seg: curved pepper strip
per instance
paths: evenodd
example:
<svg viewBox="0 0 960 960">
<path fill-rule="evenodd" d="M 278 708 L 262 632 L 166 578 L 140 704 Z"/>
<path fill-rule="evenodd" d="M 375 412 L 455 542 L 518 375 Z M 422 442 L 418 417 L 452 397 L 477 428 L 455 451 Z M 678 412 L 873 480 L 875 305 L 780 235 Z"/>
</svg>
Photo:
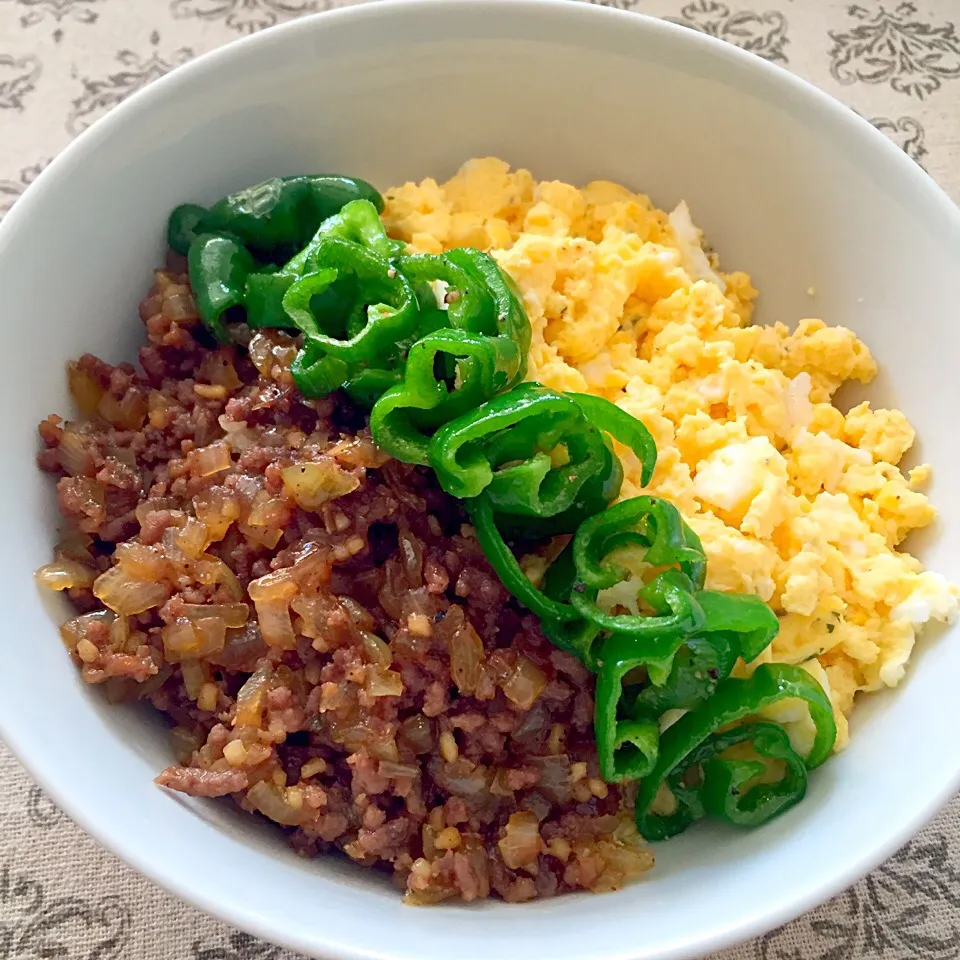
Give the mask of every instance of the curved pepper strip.
<svg viewBox="0 0 960 960">
<path fill-rule="evenodd" d="M 389 238 L 379 214 L 379 208 L 368 199 L 357 199 L 349 202 L 321 223 L 313 237 L 301 253 L 292 259 L 286 267 L 296 269 L 301 260 L 305 263 L 310 263 L 312 250 L 325 239 L 337 238 L 354 242 L 369 249 L 374 253 L 386 259 L 391 259 L 401 256 L 406 249 L 406 242 Z"/>
<path fill-rule="evenodd" d="M 729 676 L 737 660 L 738 653 L 736 639 L 724 633 L 711 634 L 705 630 L 706 624 L 698 635 L 685 638 L 668 667 L 669 673 L 660 685 L 650 682 L 637 691 L 631 690 L 625 691 L 623 713 L 634 718 L 657 719 L 670 710 L 688 710 L 712 696 L 718 684 Z"/>
<path fill-rule="evenodd" d="M 561 620 L 541 616 L 541 628 L 545 636 L 558 648 L 574 655 L 592 671 L 598 670 L 596 652 L 602 632 L 596 626 L 581 618 Z M 563 604 L 565 609 L 569 606 L 569 598 L 575 575 L 571 541 L 548 567 L 541 582 L 541 591 L 548 599 Z M 515 519 L 500 517 L 498 523 L 506 519 Z"/>
<path fill-rule="evenodd" d="M 697 593 L 697 598 L 706 613 L 706 622 L 702 632 L 731 634 L 736 636 L 738 655 L 747 663 L 751 662 L 765 650 L 776 637 L 779 629 L 778 618 L 769 605 L 757 596 L 709 590 L 702 590 Z"/>
<path fill-rule="evenodd" d="M 710 699 L 682 717 L 661 735 L 659 758 L 653 769 L 642 781 L 635 805 L 636 822 L 640 833 L 649 840 L 665 839 L 682 831 L 701 815 L 702 805 L 697 788 L 683 785 L 684 775 L 690 767 L 688 760 L 709 737 L 720 729 L 779 701 L 790 698 L 797 698 L 806 702 L 816 729 L 813 745 L 803 761 L 807 770 L 817 767 L 831 754 L 836 738 L 836 726 L 830 701 L 816 680 L 800 667 L 784 664 L 760 664 L 749 679 L 730 678 L 720 683 Z M 674 812 L 667 814 L 653 813 L 650 808 L 667 777 L 682 787 L 680 794 L 674 789 L 677 807 Z"/>
<path fill-rule="evenodd" d="M 167 235 L 168 246 L 177 253 L 186 256 L 193 241 L 203 232 L 203 222 L 208 212 L 206 208 L 196 204 L 183 204 L 174 209 L 168 218 Z"/>
<path fill-rule="evenodd" d="M 173 211 L 168 221 L 168 244 L 178 253 L 187 254 L 191 244 L 200 233 L 227 233 L 236 238 L 257 255 L 278 261 L 300 249 L 308 242 L 322 222 L 337 213 L 350 201 L 361 199 L 371 202 L 379 213 L 383 208 L 382 196 L 368 183 L 360 179 L 329 175 L 314 175 L 270 179 L 224 197 L 207 210 L 195 204 L 181 205 Z"/>
<path fill-rule="evenodd" d="M 497 333 L 497 326 L 494 301 L 486 287 L 453 262 L 448 255 L 417 254 L 400 258 L 397 263 L 398 269 L 406 276 L 415 292 L 421 313 L 421 333 L 428 333 L 447 328 L 492 336 Z M 438 292 L 443 289 L 436 284 L 443 284 L 446 288 L 444 300 L 438 302 Z"/>
<path fill-rule="evenodd" d="M 642 422 L 614 404 L 602 398 L 587 394 L 571 393 L 569 395 L 581 408 L 592 423 L 621 443 L 631 449 L 641 462 L 641 486 L 648 486 L 655 470 L 657 459 L 657 451 L 654 439 Z"/>
<path fill-rule="evenodd" d="M 404 462 L 424 465 L 428 463 L 429 431 L 474 409 L 501 390 L 517 368 L 519 357 L 517 345 L 503 337 L 491 337 L 454 329 L 440 329 L 419 339 L 409 350 L 402 381 L 382 395 L 373 406 L 370 418 L 370 429 L 374 440 L 383 451 Z M 447 358 L 455 362 L 455 382 L 449 385 L 435 373 Z"/>
<path fill-rule="evenodd" d="M 631 674 L 643 668 L 649 676 L 662 682 L 668 675 L 685 638 L 682 632 L 664 630 L 639 638 L 635 635 L 613 634 L 603 642 L 598 660 L 599 666 L 595 697 L 595 726 L 599 766 L 602 777 L 610 783 L 645 777 L 652 770 L 657 759 L 659 738 L 658 715 L 647 717 L 623 717 L 621 707 L 625 682 Z M 691 596 L 691 584 L 683 574 L 673 569 L 660 574 L 644 588 L 643 597 L 656 609 L 675 609 Z"/>
<path fill-rule="evenodd" d="M 304 318 L 304 313 L 292 318 L 283 307 L 284 296 L 293 284 L 311 274 L 323 273 L 317 257 L 325 240 L 338 239 L 355 243 L 386 259 L 399 255 L 406 245 L 388 237 L 375 205 L 368 200 L 362 199 L 349 202 L 339 211 L 322 222 L 308 244 L 280 268 L 274 271 L 264 270 L 251 274 L 247 282 L 246 300 L 248 325 L 253 328 L 304 328 L 299 324 Z M 343 296 L 336 296 L 331 290 L 323 309 L 337 316 L 348 311 L 349 304 L 345 304 Z"/>
<path fill-rule="evenodd" d="M 255 267 L 253 259 L 245 247 L 232 238 L 211 234 L 201 234 L 191 242 L 188 254 L 188 269 L 199 316 L 204 325 L 220 343 L 230 344 L 230 337 L 226 324 L 228 320 L 245 320 L 245 291 L 247 278 Z"/>
<path fill-rule="evenodd" d="M 403 372 L 399 369 L 388 369 L 366 368 L 351 374 L 347 380 L 342 384 L 344 390 L 353 402 L 366 409 L 370 409 L 383 394 L 392 387 L 402 382 Z"/>
<path fill-rule="evenodd" d="M 523 380 L 526 375 L 526 365 L 532 337 L 532 330 L 520 293 L 511 277 L 501 269 L 493 257 L 474 248 L 457 248 L 447 252 L 446 257 L 450 262 L 459 267 L 484 288 L 494 300 L 495 328 L 498 334 L 517 343 L 522 361 L 511 386 Z"/>
<path fill-rule="evenodd" d="M 623 472 L 620 459 L 605 438 L 601 469 L 584 483 L 571 506 L 555 516 L 541 517 L 513 514 L 503 514 L 498 517 L 498 522 L 505 533 L 517 539 L 540 539 L 574 533 L 586 519 L 604 510 L 619 496 L 623 479 Z M 571 562 L 571 576 L 567 591 L 572 587 L 574 569 Z"/>
<path fill-rule="evenodd" d="M 498 529 L 494 512 L 488 499 L 484 495 L 465 502 L 465 507 L 475 528 L 478 541 L 487 559 L 505 588 L 521 603 L 542 619 L 559 622 L 578 619 L 578 614 L 570 605 L 551 599 L 533 585 L 526 575 Z"/>
<path fill-rule="evenodd" d="M 482 404 L 479 408 L 441 426 L 430 441 L 428 457 L 442 487 L 451 495 L 464 499 L 484 494 L 495 512 L 545 517 L 559 514 L 574 505 L 584 484 L 604 467 L 604 439 L 585 419 L 578 406 L 563 395 L 534 383 L 525 383 Z M 570 460 L 555 467 L 549 454 L 562 443 L 566 447 Z"/>
<path fill-rule="evenodd" d="M 805 796 L 807 781 L 807 766 L 793 749 L 787 732 L 777 723 L 758 722 L 713 735 L 701 747 L 702 754 L 694 762 L 702 765 L 703 782 L 700 797 L 705 814 L 738 826 L 753 827 L 764 823 L 798 803 Z M 722 752 L 741 743 L 750 743 L 760 760 L 725 758 Z M 750 785 L 755 778 L 765 774 L 771 765 L 763 760 L 783 762 L 784 773 L 777 781 Z"/>
<path fill-rule="evenodd" d="M 684 522 L 675 506 L 666 500 L 649 496 L 639 496 L 621 502 L 586 520 L 575 534 L 573 549 L 578 581 L 591 590 L 606 589 L 630 577 L 630 572 L 620 564 L 605 559 L 616 549 L 634 544 L 647 549 L 643 561 L 655 567 L 678 566 L 690 579 L 696 588 L 702 587 L 705 577 L 706 560 L 699 538 Z"/>
<path fill-rule="evenodd" d="M 328 356 L 313 341 L 307 340 L 291 364 L 290 371 L 297 388 L 305 398 L 316 399 L 324 397 L 342 387 L 350 376 L 350 367 L 341 360 Z"/>
<path fill-rule="evenodd" d="M 317 270 L 296 281 L 283 296 L 283 308 L 297 328 L 307 333 L 314 348 L 349 365 L 381 365 L 384 358 L 396 355 L 398 344 L 416 330 L 419 317 L 416 301 L 409 283 L 383 258 L 354 243 L 330 237 L 318 245 L 311 257 L 311 264 Z M 326 310 L 313 311 L 313 299 L 343 284 L 352 303 L 347 316 L 335 316 Z"/>
<path fill-rule="evenodd" d="M 659 684 L 651 682 L 638 692 L 625 712 L 635 718 L 657 719 L 669 710 L 690 709 L 713 695 L 718 684 L 729 676 L 738 658 L 742 657 L 747 663 L 755 658 L 774 640 L 779 628 L 777 617 L 765 603 L 755 596 L 704 590 L 695 595 L 705 615 L 704 623 L 694 635 L 686 638 L 671 665 L 669 675 Z"/>
</svg>

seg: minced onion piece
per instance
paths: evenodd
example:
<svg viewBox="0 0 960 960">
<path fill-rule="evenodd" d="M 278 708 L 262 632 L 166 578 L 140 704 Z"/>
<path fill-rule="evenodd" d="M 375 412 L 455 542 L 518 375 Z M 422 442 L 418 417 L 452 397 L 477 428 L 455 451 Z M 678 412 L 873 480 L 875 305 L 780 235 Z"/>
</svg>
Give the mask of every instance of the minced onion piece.
<svg viewBox="0 0 960 960">
<path fill-rule="evenodd" d="M 166 584 L 136 579 L 130 576 L 120 566 L 115 566 L 99 576 L 93 585 L 93 593 L 106 606 L 117 613 L 126 616 L 137 614 L 161 605 L 170 597 L 170 589 Z"/>
<path fill-rule="evenodd" d="M 393 653 L 389 645 L 383 640 L 374 634 L 363 630 L 361 637 L 365 653 L 371 662 L 383 668 L 388 668 L 392 663 L 394 658 Z"/>
<path fill-rule="evenodd" d="M 248 592 L 255 606 L 261 632 L 267 645 L 292 650 L 296 645 L 296 635 L 293 630 L 290 612 L 290 601 L 298 592 L 298 587 L 287 570 L 272 572 L 248 584 Z"/>
<path fill-rule="evenodd" d="M 527 811 L 519 811 L 511 814 L 504 829 L 504 835 L 498 842 L 498 847 L 505 865 L 511 869 L 517 869 L 533 865 L 544 847 L 539 831 L 539 823 L 534 813 Z"/>
<path fill-rule="evenodd" d="M 83 614 L 66 621 L 60 626 L 59 631 L 64 643 L 69 650 L 73 651 L 81 640 L 86 638 L 88 625 L 99 623 L 109 626 L 116 618 L 115 614 L 108 610 L 98 610 L 89 613 Z"/>
<path fill-rule="evenodd" d="M 115 560 L 121 569 L 130 576 L 140 580 L 151 581 L 159 581 L 165 579 L 171 572 L 170 563 L 159 549 L 136 542 L 125 542 L 117 545 L 114 555 Z"/>
<path fill-rule="evenodd" d="M 238 692 L 236 700 L 236 710 L 233 722 L 235 726 L 244 726 L 259 727 L 261 722 L 265 696 L 272 681 L 271 667 L 267 664 L 262 664 L 247 680 Z"/>
<path fill-rule="evenodd" d="M 404 687 L 401 675 L 395 671 L 375 666 L 370 666 L 367 671 L 365 688 L 367 693 L 372 697 L 394 696 L 398 697 L 402 695 Z"/>
<path fill-rule="evenodd" d="M 483 642 L 469 621 L 464 620 L 449 638 L 448 642 L 452 677 L 460 693 L 466 695 L 473 694 L 481 677 L 485 654 Z"/>
<path fill-rule="evenodd" d="M 195 660 L 184 660 L 181 666 L 181 673 L 184 683 L 185 691 L 190 700 L 196 702 L 202 688 L 206 680 L 206 676 L 201 665 Z"/>
<path fill-rule="evenodd" d="M 418 776 L 420 771 L 416 766 L 389 761 L 380 761 L 378 768 L 378 773 L 386 778 L 393 779 L 405 777 L 414 778 Z"/>
<path fill-rule="evenodd" d="M 503 692 L 508 699 L 522 709 L 529 710 L 541 693 L 546 685 L 547 679 L 543 672 L 529 659 L 521 655 L 518 659 L 515 667 L 511 674 L 502 685 Z"/>
<path fill-rule="evenodd" d="M 313 511 L 330 501 L 351 493 L 359 487 L 360 481 L 356 475 L 343 470 L 335 460 L 326 456 L 317 461 L 300 463 L 284 468 L 281 472 L 285 491 L 304 510 Z"/>
<path fill-rule="evenodd" d="M 271 528 L 256 526 L 252 526 L 245 523 L 238 523 L 238 529 L 249 542 L 259 544 L 269 549 L 274 549 L 283 535 L 281 528 Z"/>
<path fill-rule="evenodd" d="M 221 559 L 210 554 L 206 554 L 191 564 L 191 570 L 195 579 L 204 586 L 222 585 L 232 600 L 241 601 L 244 596 L 244 591 L 232 569 Z"/>
<path fill-rule="evenodd" d="M 297 825 L 301 822 L 302 816 L 300 809 L 294 807 L 288 802 L 286 791 L 272 782 L 265 780 L 261 780 L 251 786 L 248 790 L 246 796 L 251 805 L 269 819 L 280 824 L 291 826 Z"/>
<path fill-rule="evenodd" d="M 230 603 L 226 604 L 183 604 L 180 611 L 183 618 L 195 621 L 213 617 L 222 620 L 226 628 L 233 629 L 241 628 L 247 623 L 249 616 L 249 606 L 245 603 Z"/>
<path fill-rule="evenodd" d="M 195 515 L 205 525 L 210 541 L 219 541 L 224 537 L 232 524 L 240 518 L 241 512 L 239 500 L 225 489 L 216 487 L 198 494 L 192 499 Z"/>
<path fill-rule="evenodd" d="M 67 422 L 64 426 L 57 450 L 57 455 L 60 465 L 66 474 L 73 477 L 82 477 L 93 465 L 93 446 L 91 440 L 77 429 L 76 425 Z M 95 482 L 88 480 L 89 484 Z"/>
<path fill-rule="evenodd" d="M 81 368 L 76 361 L 69 363 L 67 369 L 68 389 L 80 413 L 85 417 L 92 417 L 96 412 L 101 399 L 105 391 L 103 386 L 87 371 Z"/>
<path fill-rule="evenodd" d="M 198 659 L 221 651 L 225 646 L 226 627 L 223 620 L 217 617 L 205 617 L 192 621 L 185 617 L 179 617 L 163 627 L 162 635 L 166 660 L 173 662 L 187 658 Z"/>
<path fill-rule="evenodd" d="M 193 474 L 199 477 L 207 477 L 228 470 L 232 466 L 231 447 L 223 441 L 218 441 L 192 451 L 187 457 Z"/>
<path fill-rule="evenodd" d="M 97 575 L 96 571 L 74 560 L 58 559 L 39 568 L 34 575 L 40 585 L 54 591 L 61 591 L 79 587 L 84 588 L 92 585 Z"/>
<path fill-rule="evenodd" d="M 98 414 L 118 428 L 128 430 L 138 430 L 143 424 L 148 412 L 149 406 L 148 398 L 137 389 L 131 388 L 126 391 L 122 397 L 118 399 L 110 392 L 105 392 L 102 396 L 97 409 Z"/>
<path fill-rule="evenodd" d="M 257 496 L 246 520 L 246 524 L 250 527 L 271 527 L 278 528 L 284 526 L 289 514 L 289 509 L 286 501 L 278 497 L 271 497 L 262 490 Z"/>
<path fill-rule="evenodd" d="M 209 542 L 209 535 L 205 524 L 194 517 L 188 517 L 186 522 L 177 535 L 176 540 L 178 546 L 190 559 L 198 559 L 205 551 Z"/>
</svg>

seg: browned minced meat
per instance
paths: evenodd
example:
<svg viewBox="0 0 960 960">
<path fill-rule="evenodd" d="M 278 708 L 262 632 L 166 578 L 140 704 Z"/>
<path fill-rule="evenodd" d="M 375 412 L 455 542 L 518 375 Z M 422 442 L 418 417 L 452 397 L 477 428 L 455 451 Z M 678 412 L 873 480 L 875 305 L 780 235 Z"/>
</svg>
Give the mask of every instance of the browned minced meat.
<svg viewBox="0 0 960 960">
<path fill-rule="evenodd" d="M 54 475 L 65 524 L 55 560 L 40 580 L 65 587 L 79 614 L 61 630 L 87 682 L 102 684 L 112 700 L 147 699 L 171 719 L 178 763 L 159 775 L 159 785 L 198 797 L 225 797 L 282 825 L 295 849 L 306 857 L 338 849 L 358 863 L 391 871 L 413 903 L 498 896 L 514 902 L 574 889 L 610 890 L 652 865 L 652 858 L 630 830 L 618 791 L 599 780 L 592 734 L 592 679 L 579 662 L 549 645 L 534 618 L 515 605 L 487 564 L 458 503 L 439 490 L 430 472 L 387 459 L 371 443 L 362 416 L 341 397 L 306 402 L 294 388 L 288 369 L 297 345 L 283 333 L 260 333 L 245 345 L 215 348 L 200 330 L 186 276 L 164 270 L 140 308 L 149 343 L 140 350 L 141 371 L 85 356 L 70 368 L 71 388 L 87 418 L 71 423 L 52 416 L 41 424 L 41 467 Z M 306 492 L 295 483 L 318 470 Z"/>
</svg>

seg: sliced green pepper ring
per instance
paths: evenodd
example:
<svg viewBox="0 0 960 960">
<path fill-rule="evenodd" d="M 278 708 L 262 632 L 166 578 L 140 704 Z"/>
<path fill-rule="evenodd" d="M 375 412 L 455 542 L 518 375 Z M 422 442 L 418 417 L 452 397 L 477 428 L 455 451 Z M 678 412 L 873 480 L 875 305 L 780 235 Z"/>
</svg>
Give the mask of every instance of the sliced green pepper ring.
<svg viewBox="0 0 960 960">
<path fill-rule="evenodd" d="M 495 315 L 495 329 L 500 335 L 512 340 L 518 345 L 522 360 L 515 382 L 520 382 L 526 374 L 526 361 L 531 343 L 532 333 L 528 317 L 523 305 L 520 293 L 511 277 L 504 271 L 490 255 L 473 248 L 455 248 L 446 254 L 447 259 L 464 271 L 484 288 L 493 299 Z"/>
<path fill-rule="evenodd" d="M 603 631 L 640 637 L 660 637 L 673 638 L 694 634 L 703 624 L 706 617 L 694 594 L 693 586 L 688 577 L 677 570 L 670 569 L 661 572 L 637 592 L 639 597 L 657 612 L 653 615 L 620 614 L 608 613 L 599 607 L 597 601 L 598 591 L 587 587 L 581 582 L 575 582 L 570 595 L 571 604 L 583 618 L 590 621 Z"/>
<path fill-rule="evenodd" d="M 793 749 L 786 731 L 775 723 L 757 722 L 712 735 L 701 747 L 702 755 L 690 759 L 693 764 L 702 764 L 703 785 L 701 795 L 705 812 L 735 825 L 747 827 L 758 826 L 793 806 L 804 798 L 807 782 L 807 769 L 804 762 Z M 722 753 L 729 748 L 748 741 L 760 760 L 748 760 L 725 758 Z M 781 761 L 784 765 L 783 777 L 773 782 L 750 783 L 766 773 L 771 766 L 763 760 Z"/>
<path fill-rule="evenodd" d="M 564 396 L 535 383 L 523 383 L 483 404 L 477 409 L 443 425 L 432 437 L 428 455 L 439 481 L 447 492 L 462 499 L 474 497 L 493 485 L 493 494 L 500 503 L 511 505 L 504 512 L 516 513 L 521 498 L 526 498 L 530 511 L 537 514 L 533 504 L 544 502 L 543 490 L 551 476 L 565 478 L 565 485 L 550 483 L 547 490 L 556 500 L 543 514 L 558 513 L 572 502 L 585 482 L 603 468 L 602 441 L 599 434 L 587 423 L 577 405 Z M 595 450 L 598 454 L 554 468 L 548 452 L 562 440 L 568 447 L 573 439 L 577 451 Z"/>
<path fill-rule="evenodd" d="M 612 403 L 602 398 L 588 394 L 570 393 L 571 397 L 581 408 L 595 426 L 607 433 L 633 451 L 641 462 L 641 486 L 647 486 L 652 478 L 657 463 L 657 450 L 653 437 L 641 421 Z"/>
<path fill-rule="evenodd" d="M 288 289 L 283 298 L 283 308 L 299 330 L 318 330 L 309 334 L 312 343 L 332 357 L 354 365 L 377 365 L 383 358 L 397 353 L 399 343 L 415 331 L 419 317 L 416 300 L 408 282 L 387 260 L 350 241 L 333 238 L 324 240 L 316 246 L 310 259 L 311 272 L 300 278 Z M 348 307 L 345 317 L 342 308 L 337 316 L 327 308 L 314 309 L 314 300 L 332 290 L 335 295 L 340 284 L 346 284 Z"/>
<path fill-rule="evenodd" d="M 714 733 L 779 701 L 790 698 L 802 699 L 807 705 L 816 731 L 812 745 L 802 761 L 808 771 L 823 763 L 831 753 L 836 739 L 836 725 L 830 700 L 815 679 L 800 667 L 786 664 L 760 664 L 748 679 L 730 678 L 720 683 L 712 697 L 680 718 L 661 735 L 659 758 L 653 770 L 642 780 L 635 807 L 637 824 L 641 833 L 649 840 L 665 839 L 685 829 L 696 816 L 695 803 L 689 795 L 673 814 L 652 813 L 650 809 L 664 781 L 677 771 L 671 783 L 683 785 L 684 773 L 691 765 L 688 759 Z M 720 777 L 720 771 L 715 769 L 718 783 L 729 785 L 746 771 L 739 769 Z M 699 798 L 699 785 L 685 784 L 686 788 Z M 712 802 L 719 806 L 716 796 Z"/>
<path fill-rule="evenodd" d="M 426 465 L 431 434 L 438 426 L 474 409 L 501 390 L 516 370 L 519 360 L 518 349 L 512 341 L 453 329 L 443 329 L 424 336 L 410 348 L 402 381 L 382 395 L 371 410 L 370 429 L 375 441 L 381 449 L 404 462 Z M 455 376 L 450 384 L 437 373 L 448 359 L 455 362 Z"/>
<path fill-rule="evenodd" d="M 676 566 L 688 576 L 696 588 L 701 588 L 705 577 L 705 556 L 698 537 L 684 522 L 675 506 L 662 498 L 640 496 L 623 501 L 584 521 L 574 537 L 574 557 L 579 581 L 589 588 L 599 590 L 608 588 L 630 577 L 630 572 L 620 564 L 607 559 L 610 553 L 623 546 L 634 544 L 647 548 L 644 561 L 654 567 Z"/>
<path fill-rule="evenodd" d="M 493 301 L 487 288 L 454 263 L 448 255 L 416 254 L 398 260 L 398 267 L 414 289 L 421 313 L 421 333 L 428 333 L 446 328 L 491 336 L 496 335 L 497 327 Z M 445 296 L 438 302 L 438 294 L 445 289 Z"/>
<path fill-rule="evenodd" d="M 245 292 L 247 278 L 255 267 L 254 260 L 245 247 L 233 238 L 214 234 L 200 234 L 191 243 L 188 254 L 188 267 L 191 284 L 201 321 L 222 344 L 231 342 L 226 322 L 245 320 Z"/>
</svg>

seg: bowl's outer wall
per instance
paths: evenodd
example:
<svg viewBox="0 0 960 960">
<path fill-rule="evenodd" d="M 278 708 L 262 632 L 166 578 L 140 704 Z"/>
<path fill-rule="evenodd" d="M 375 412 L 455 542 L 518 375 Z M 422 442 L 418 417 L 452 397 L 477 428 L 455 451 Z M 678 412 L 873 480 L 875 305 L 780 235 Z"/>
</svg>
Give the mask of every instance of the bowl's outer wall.
<svg viewBox="0 0 960 960">
<path fill-rule="evenodd" d="M 509 2 L 379 4 L 299 22 L 205 57 L 122 106 L 55 162 L 0 226 L 0 314 L 4 332 L 3 425 L 3 636 L 8 667 L 0 673 L 0 729 L 35 775 L 82 825 L 168 888 L 235 923 L 315 956 L 439 960 L 642 958 L 694 955 L 780 923 L 851 881 L 918 827 L 950 790 L 960 770 L 960 700 L 954 694 L 960 651 L 954 634 L 923 644 L 901 689 L 875 697 L 859 711 L 852 746 L 813 777 L 808 800 L 772 825 L 751 833 L 700 830 L 657 849 L 658 867 L 648 881 L 613 895 L 567 898 L 515 908 L 495 904 L 425 911 L 403 908 L 392 888 L 331 860 L 300 862 L 275 837 L 214 805 L 186 802 L 153 787 L 152 776 L 170 760 L 164 732 L 144 714 L 106 707 L 80 683 L 54 632 L 57 605 L 38 596 L 30 571 L 48 559 L 56 522 L 52 485 L 35 471 L 36 423 L 50 411 L 68 411 L 62 365 L 86 350 L 116 361 L 133 356 L 141 337 L 135 309 L 164 253 L 163 226 L 170 208 L 185 200 L 205 201 L 271 175 L 321 171 L 356 173 L 382 186 L 424 176 L 447 177 L 467 157 L 492 154 L 532 169 L 539 179 L 612 179 L 648 193 L 664 208 L 684 197 L 728 268 L 748 269 L 761 290 L 762 320 L 792 323 L 811 315 L 854 328 L 872 348 L 884 371 L 866 395 L 905 410 L 919 431 L 921 458 L 937 465 L 931 493 L 942 513 L 939 535 L 926 537 L 922 555 L 931 566 L 959 580 L 960 466 L 954 438 L 960 391 L 955 370 L 960 324 L 960 229 L 956 210 L 910 161 L 853 114 L 777 69 L 680 28 L 587 5 Z"/>
</svg>

